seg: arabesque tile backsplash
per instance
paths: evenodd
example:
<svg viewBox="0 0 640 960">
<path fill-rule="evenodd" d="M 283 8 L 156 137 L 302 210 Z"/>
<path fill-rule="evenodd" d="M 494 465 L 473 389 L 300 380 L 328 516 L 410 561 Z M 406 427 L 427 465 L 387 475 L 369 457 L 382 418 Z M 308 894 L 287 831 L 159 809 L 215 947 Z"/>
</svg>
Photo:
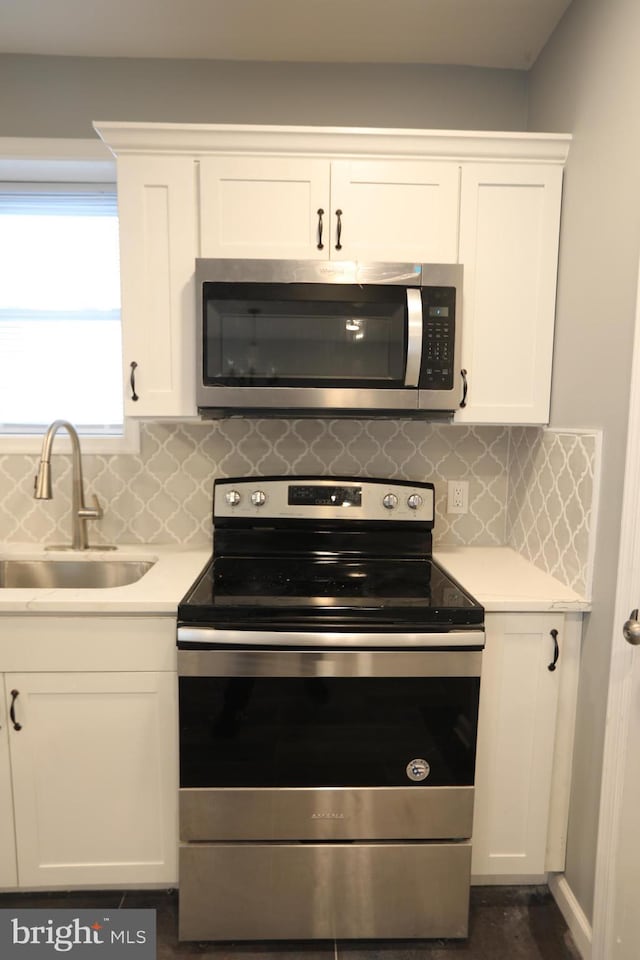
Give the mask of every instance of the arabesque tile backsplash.
<svg viewBox="0 0 640 960">
<path fill-rule="evenodd" d="M 215 477 L 275 474 L 364 476 L 433 481 L 436 489 L 435 543 L 475 545 L 511 545 L 537 565 L 583 594 L 588 591 L 590 548 L 598 456 L 598 434 L 546 431 L 536 428 L 472 427 L 397 420 L 255 420 L 233 419 L 200 423 L 142 423 L 140 454 L 83 455 L 86 494 L 97 493 L 106 511 L 103 520 L 89 525 L 93 543 L 179 543 L 192 546 L 208 544 L 211 536 L 211 492 Z M 37 502 L 32 495 L 37 456 L 0 455 L 0 541 L 33 543 L 69 540 L 70 457 L 54 453 L 52 461 L 54 500 Z M 446 513 L 447 480 L 469 480 L 469 512 L 463 516 Z"/>
</svg>

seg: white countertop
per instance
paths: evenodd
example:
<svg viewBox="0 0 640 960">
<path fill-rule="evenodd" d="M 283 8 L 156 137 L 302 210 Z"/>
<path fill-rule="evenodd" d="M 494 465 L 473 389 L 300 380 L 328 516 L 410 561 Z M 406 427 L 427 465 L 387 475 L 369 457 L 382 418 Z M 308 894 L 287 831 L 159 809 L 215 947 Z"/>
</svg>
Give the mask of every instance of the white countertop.
<svg viewBox="0 0 640 960">
<path fill-rule="evenodd" d="M 139 581 L 121 587 L 73 589 L 0 588 L 0 614 L 21 613 L 52 614 L 93 614 L 160 615 L 175 616 L 178 604 L 205 565 L 211 553 L 210 548 L 186 549 L 171 545 L 119 545 L 115 551 L 84 550 L 79 558 L 84 562 L 120 560 L 152 560 L 155 564 Z M 47 551 L 32 544 L 1 544 L 0 559 L 51 560 L 77 560 L 79 555 L 73 551 Z"/>
<path fill-rule="evenodd" d="M 210 556 L 209 548 L 186 549 L 170 545 L 120 545 L 114 552 L 86 551 L 81 556 L 85 562 L 110 559 L 153 560 L 155 565 L 137 582 L 122 587 L 73 589 L 0 588 L 0 614 L 39 614 L 158 615 L 175 616 L 178 604 L 202 569 Z M 442 546 L 434 548 L 434 558 L 489 611 L 584 611 L 589 609 L 589 603 L 569 588 L 538 569 L 509 547 L 455 547 Z M 31 544 L 0 544 L 0 559 L 77 559 L 78 555 L 70 551 L 47 551 Z"/>
<path fill-rule="evenodd" d="M 434 548 L 434 558 L 489 611 L 586 611 L 590 609 L 588 601 L 548 574 L 540 570 L 511 548 L 507 547 L 470 547 L 441 546 Z"/>
</svg>

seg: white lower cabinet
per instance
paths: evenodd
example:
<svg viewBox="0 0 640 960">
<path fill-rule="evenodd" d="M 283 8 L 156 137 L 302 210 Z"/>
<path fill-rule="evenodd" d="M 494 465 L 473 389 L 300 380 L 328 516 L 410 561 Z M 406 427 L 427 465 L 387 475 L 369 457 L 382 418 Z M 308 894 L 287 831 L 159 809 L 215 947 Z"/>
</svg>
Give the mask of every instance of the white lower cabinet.
<svg viewBox="0 0 640 960">
<path fill-rule="evenodd" d="M 13 801 L 8 736 L 8 712 L 4 698 L 4 688 L 0 682 L 0 889 L 15 887 L 17 883 L 17 871 L 13 809 Z"/>
<path fill-rule="evenodd" d="M 23 618 L 1 621 L 0 625 L 0 653 L 4 663 L 24 669 L 10 669 L 0 677 L 0 806 L 0 887 L 40 888 L 106 886 L 175 885 L 177 878 L 177 686 L 175 672 L 175 621 L 111 618 Z M 57 652 L 60 670 L 51 665 L 45 642 Z M 138 668 L 145 656 L 156 671 Z M 32 639 L 31 653 L 22 645 Z M 134 670 L 122 669 L 130 662 Z"/>
<path fill-rule="evenodd" d="M 0 889 L 158 884 L 173 885 L 177 880 L 178 727 L 174 619 L 44 618 L 15 617 L 0 622 L 0 656 L 8 671 L 0 677 Z M 472 872 L 475 882 L 538 882 L 547 872 L 563 870 L 579 660 L 581 621 L 580 614 L 526 613 L 487 613 L 481 685 L 477 756 Z M 555 629 L 559 653 L 555 670 L 548 670 L 553 663 Z"/>
<path fill-rule="evenodd" d="M 486 615 L 486 646 L 483 658 L 478 733 L 472 867 L 473 878 L 501 878 L 505 883 L 521 880 L 539 881 L 548 870 L 563 870 L 580 639 L 580 616 L 549 613 L 491 613 Z M 553 631 L 557 631 L 558 656 L 556 660 Z"/>
<path fill-rule="evenodd" d="M 4 692 L 18 691 L 14 710 L 21 729 L 10 728 L 17 858 L 20 887 L 174 881 L 176 873 L 174 845 L 170 843 L 175 813 L 176 787 L 173 768 L 164 761 L 174 745 L 174 677 L 162 673 L 28 674 L 6 675 Z"/>
</svg>

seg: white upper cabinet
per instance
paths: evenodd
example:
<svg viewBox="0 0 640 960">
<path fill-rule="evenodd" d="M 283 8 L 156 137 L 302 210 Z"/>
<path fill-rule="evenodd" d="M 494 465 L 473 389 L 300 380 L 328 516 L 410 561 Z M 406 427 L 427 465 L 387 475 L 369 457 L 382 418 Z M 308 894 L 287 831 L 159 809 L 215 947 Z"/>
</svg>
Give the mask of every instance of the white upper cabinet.
<svg viewBox="0 0 640 960">
<path fill-rule="evenodd" d="M 192 159 L 179 157 L 125 156 L 118 160 L 118 193 L 120 236 L 125 412 L 127 416 L 195 416 L 194 366 L 195 348 L 195 293 L 193 279 L 195 259 L 198 253 L 195 165 Z"/>
<path fill-rule="evenodd" d="M 456 262 L 458 229 L 459 171 L 458 164 L 400 160 L 395 161 L 375 160 L 331 161 L 318 159 L 259 157 L 209 157 L 200 159 L 200 205 L 202 257 L 297 259 L 319 259 L 409 262 Z"/>
<path fill-rule="evenodd" d="M 329 163 L 323 160 L 261 157 L 209 157 L 200 159 L 200 212 L 202 257 L 215 258 L 327 259 L 328 239 L 324 232 L 329 220 Z"/>
<path fill-rule="evenodd" d="M 464 268 L 462 367 L 467 370 L 469 386 L 467 407 L 456 414 L 456 421 L 478 423 L 547 424 L 549 417 L 562 176 L 562 167 L 539 164 L 475 163 L 463 165 L 462 177 L 459 259 Z"/>
<path fill-rule="evenodd" d="M 455 412 L 456 423 L 546 424 L 549 414 L 562 171 L 570 140 L 562 135 L 396 130 L 363 130 L 254 126 L 104 123 L 95 128 L 118 156 L 118 185 L 121 228 L 122 294 L 126 415 L 150 417 L 195 417 L 195 301 L 194 264 L 196 257 L 461 263 L 464 269 L 462 364 L 469 385 L 465 408 Z"/>
<path fill-rule="evenodd" d="M 331 166 L 331 259 L 370 261 L 454 263 L 457 259 L 459 190 L 459 165 L 455 163 L 398 160 L 334 161 Z"/>
</svg>

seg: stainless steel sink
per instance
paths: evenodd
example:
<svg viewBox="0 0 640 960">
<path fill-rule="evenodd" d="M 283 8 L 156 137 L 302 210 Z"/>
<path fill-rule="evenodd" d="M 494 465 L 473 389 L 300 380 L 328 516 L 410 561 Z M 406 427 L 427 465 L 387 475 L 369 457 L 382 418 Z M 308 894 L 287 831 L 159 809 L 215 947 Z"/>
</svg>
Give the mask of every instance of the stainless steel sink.
<svg viewBox="0 0 640 960">
<path fill-rule="evenodd" d="M 122 586 L 139 581 L 153 565 L 155 561 L 123 560 L 30 560 L 6 559 L 0 561 L 0 588 L 105 588 Z"/>
</svg>

